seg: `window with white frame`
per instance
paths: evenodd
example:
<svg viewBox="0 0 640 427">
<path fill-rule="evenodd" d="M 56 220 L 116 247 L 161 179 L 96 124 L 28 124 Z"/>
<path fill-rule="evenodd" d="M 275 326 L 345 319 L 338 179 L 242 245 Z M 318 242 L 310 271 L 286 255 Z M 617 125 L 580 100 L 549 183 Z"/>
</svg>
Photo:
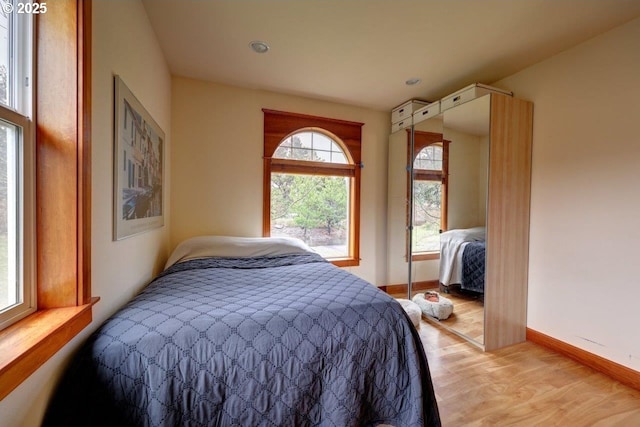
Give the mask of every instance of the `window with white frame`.
<svg viewBox="0 0 640 427">
<path fill-rule="evenodd" d="M 33 246 L 31 239 L 34 234 L 32 228 L 33 208 L 33 170 L 34 142 L 31 115 L 33 96 L 31 77 L 33 46 L 32 14 L 8 13 L 4 7 L 0 14 L 0 330 L 35 311 L 35 283 L 32 266 L 33 258 L 31 250 Z"/>
</svg>

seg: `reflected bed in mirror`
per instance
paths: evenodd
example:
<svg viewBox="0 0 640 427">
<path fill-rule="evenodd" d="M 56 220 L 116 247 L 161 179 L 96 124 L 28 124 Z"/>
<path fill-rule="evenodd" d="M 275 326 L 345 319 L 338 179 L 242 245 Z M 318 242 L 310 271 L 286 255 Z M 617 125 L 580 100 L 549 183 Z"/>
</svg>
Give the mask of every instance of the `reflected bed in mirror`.
<svg viewBox="0 0 640 427">
<path fill-rule="evenodd" d="M 448 293 L 454 286 L 466 292 L 484 293 L 485 279 L 485 258 L 486 236 L 485 227 L 475 227 L 468 229 L 457 229 L 444 232 L 440 235 L 440 269 L 439 280 L 441 289 Z"/>
<path fill-rule="evenodd" d="M 440 267 L 439 286 L 440 296 L 450 300 L 454 306 L 454 311 L 448 319 L 434 319 L 451 331 L 470 339 L 482 345 L 484 341 L 484 313 L 483 309 L 485 273 L 485 242 L 486 236 L 485 227 L 475 227 L 468 229 L 459 229 L 446 231 L 441 234 Z"/>
</svg>

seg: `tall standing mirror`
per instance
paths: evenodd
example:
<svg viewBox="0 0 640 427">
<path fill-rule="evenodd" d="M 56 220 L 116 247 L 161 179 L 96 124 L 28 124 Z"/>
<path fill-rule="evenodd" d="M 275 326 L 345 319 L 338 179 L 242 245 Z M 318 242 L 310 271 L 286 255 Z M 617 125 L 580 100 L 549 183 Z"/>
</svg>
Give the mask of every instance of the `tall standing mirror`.
<svg viewBox="0 0 640 427">
<path fill-rule="evenodd" d="M 446 319 L 429 319 L 481 346 L 484 344 L 484 251 L 489 151 L 489 97 L 485 96 L 450 109 L 437 116 L 414 124 L 413 128 L 398 131 L 390 136 L 388 182 L 388 284 L 410 284 L 414 294 L 427 291 L 435 291 L 453 303 L 453 313 Z M 470 273 L 470 264 L 462 262 L 474 257 L 476 261 L 474 271 Z"/>
<path fill-rule="evenodd" d="M 485 316 L 484 305 L 487 201 L 488 185 L 489 157 L 490 96 L 484 96 L 447 110 L 443 114 L 443 138 L 450 141 L 448 214 L 447 229 L 440 236 L 441 249 L 440 253 L 439 284 L 442 295 L 451 300 L 454 306 L 454 313 L 450 318 L 441 321 L 444 326 L 478 344 L 484 347 L 485 327 Z"/>
<path fill-rule="evenodd" d="M 423 121 L 415 120 L 419 110 L 414 113 L 412 131 L 402 130 L 391 134 L 389 147 L 388 230 L 388 283 L 406 285 L 418 299 L 428 297 L 420 294 L 430 289 L 453 304 L 453 311 L 428 313 L 435 306 L 424 303 L 423 313 L 431 315 L 430 320 L 463 337 L 487 352 L 526 340 L 526 312 L 533 106 L 531 102 L 515 98 L 503 91 L 493 91 L 488 94 L 445 109 L 440 115 Z M 442 105 L 449 104 L 459 96 L 442 99 Z M 438 238 L 433 237 L 437 228 Z"/>
</svg>

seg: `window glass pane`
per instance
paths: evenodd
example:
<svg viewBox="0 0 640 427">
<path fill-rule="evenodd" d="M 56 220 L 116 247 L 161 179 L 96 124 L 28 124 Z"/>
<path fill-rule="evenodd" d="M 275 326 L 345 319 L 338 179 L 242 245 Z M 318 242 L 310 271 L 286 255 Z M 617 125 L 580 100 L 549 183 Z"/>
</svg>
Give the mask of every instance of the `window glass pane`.
<svg viewBox="0 0 640 427">
<path fill-rule="evenodd" d="M 332 162 L 335 163 L 344 163 L 344 164 L 348 163 L 345 154 L 344 156 L 344 152 L 338 144 L 334 142 L 332 142 Z"/>
<path fill-rule="evenodd" d="M 348 257 L 349 219 L 349 192 L 350 178 L 341 177 L 271 173 L 271 236 L 286 236 L 299 238 L 326 258 Z"/>
<path fill-rule="evenodd" d="M 12 306 L 22 301 L 22 296 L 19 290 L 17 278 L 17 231 L 18 227 L 17 220 L 18 186 L 17 159 L 16 150 L 19 136 L 17 127 L 0 121 L 0 311 Z"/>
<path fill-rule="evenodd" d="M 296 134 L 286 139 L 285 141 L 290 148 L 285 153 L 280 153 L 276 149 L 275 157 L 299 160 L 311 160 L 311 139 L 302 134 Z"/>
<path fill-rule="evenodd" d="M 274 154 L 274 158 L 288 159 L 321 162 L 345 164 L 349 163 L 345 154 L 341 147 L 334 141 L 325 135 L 317 132 L 302 131 L 287 138 L 279 145 Z"/>
<path fill-rule="evenodd" d="M 7 106 L 13 106 L 11 100 L 11 78 L 13 73 L 11 61 L 11 50 L 13 42 L 12 32 L 13 20 L 13 14 L 7 14 L 3 12 L 0 12 L 0 103 L 1 103 Z"/>
<path fill-rule="evenodd" d="M 314 154 L 317 160 L 325 162 L 330 163 L 332 158 L 331 156 L 331 152 L 329 151 L 324 151 L 314 150 Z"/>
<path fill-rule="evenodd" d="M 443 152 L 442 147 L 435 145 L 431 145 L 422 149 L 418 154 L 414 162 L 414 169 L 431 170 L 442 170 Z"/>
<path fill-rule="evenodd" d="M 280 145 L 276 150 L 274 154 L 275 159 L 276 158 L 290 158 L 291 156 L 291 148 L 283 145 Z"/>
<path fill-rule="evenodd" d="M 430 181 L 416 180 L 414 183 L 414 206 L 413 253 L 426 252 L 437 252 L 440 248 L 440 240 L 439 235 L 441 224 L 441 218 L 442 184 L 437 181 Z"/>
<path fill-rule="evenodd" d="M 313 156 L 313 151 L 310 149 L 294 147 L 291 150 L 291 158 L 296 160 L 317 161 Z"/>
<path fill-rule="evenodd" d="M 333 141 L 326 136 L 320 133 L 314 132 L 313 135 L 313 148 L 316 150 L 321 150 L 330 151 L 333 143 Z"/>
<path fill-rule="evenodd" d="M 292 145 L 292 138 L 290 137 L 288 138 L 287 138 L 282 142 L 281 143 L 279 147 L 291 147 Z"/>
<path fill-rule="evenodd" d="M 331 159 L 332 163 L 347 164 L 348 162 L 346 156 L 341 152 L 333 152 L 332 155 Z"/>
<path fill-rule="evenodd" d="M 293 141 L 292 146 L 295 146 L 311 150 L 313 148 L 312 139 L 312 132 L 302 132 L 296 134 L 291 137 Z"/>
</svg>

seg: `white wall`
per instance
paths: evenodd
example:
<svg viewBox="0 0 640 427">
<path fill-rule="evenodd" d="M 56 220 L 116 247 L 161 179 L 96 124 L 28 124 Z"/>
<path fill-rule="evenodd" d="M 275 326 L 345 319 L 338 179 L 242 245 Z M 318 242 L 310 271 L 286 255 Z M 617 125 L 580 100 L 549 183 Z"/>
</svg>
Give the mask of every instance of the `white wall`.
<svg viewBox="0 0 640 427">
<path fill-rule="evenodd" d="M 640 191 L 640 19 L 636 19 L 495 84 L 513 90 L 516 96 L 534 101 L 533 158 L 528 308 L 528 327 L 634 369 L 640 371 L 640 342 L 637 331 L 640 320 L 640 281 L 637 274 L 640 234 Z"/>
<path fill-rule="evenodd" d="M 171 242 L 172 248 L 185 238 L 203 234 L 214 234 L 248 236 L 262 236 L 263 136 L 263 108 L 293 112 L 366 123 L 362 128 L 362 160 L 365 166 L 362 171 L 361 188 L 361 266 L 347 269 L 377 285 L 385 284 L 385 262 L 380 262 L 386 255 L 386 161 L 389 126 L 389 113 L 305 98 L 174 77 L 173 82 L 172 122 L 173 130 L 172 165 Z"/>
<path fill-rule="evenodd" d="M 112 242 L 113 140 L 113 74 L 119 74 L 165 132 L 169 146 L 171 130 L 170 118 L 171 84 L 169 72 L 140 1 L 101 1 L 93 1 L 92 164 L 92 294 L 102 298 L 93 309 L 94 322 L 11 393 L 0 402 L 0 426 L 35 426 L 39 425 L 52 390 L 68 358 L 82 341 L 108 316 L 129 299 L 158 272 L 168 253 L 169 226 L 118 242 Z M 165 209 L 169 208 L 169 193 L 167 188 Z M 169 169 L 170 163 L 167 157 L 164 168 Z M 165 216 L 165 224 L 169 223 L 169 216 Z M 170 183 L 167 175 L 165 183 Z"/>
</svg>

